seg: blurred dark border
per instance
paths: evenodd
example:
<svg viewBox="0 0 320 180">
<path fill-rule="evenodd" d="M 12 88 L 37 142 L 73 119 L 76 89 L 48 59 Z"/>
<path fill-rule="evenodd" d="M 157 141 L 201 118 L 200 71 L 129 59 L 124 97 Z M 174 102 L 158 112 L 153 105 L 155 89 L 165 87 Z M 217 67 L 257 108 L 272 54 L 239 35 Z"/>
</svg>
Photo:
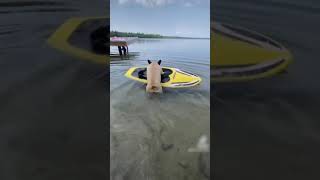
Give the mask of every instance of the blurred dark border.
<svg viewBox="0 0 320 180">
<path fill-rule="evenodd" d="M 22 180 L 51 179 L 68 180 L 109 179 L 109 116 L 110 112 L 109 103 L 109 65 L 108 60 L 109 52 L 105 53 L 106 59 L 105 65 L 97 64 L 80 60 L 48 46 L 46 39 L 70 17 L 109 16 L 109 0 L 96 1 L 8 1 L 0 3 L 0 32 L 4 31 L 0 36 L 0 54 L 2 78 L 6 81 L 1 84 L 0 143 L 0 180 L 7 180 L 11 179 Z M 25 80 L 13 82 L 14 78 L 26 73 L 31 76 L 24 76 Z M 16 26 L 19 30 L 7 31 L 2 29 Z M 109 22 L 106 22 L 106 31 L 109 35 Z M 10 44 L 19 44 L 16 46 L 10 46 Z M 34 52 L 39 50 L 39 56 Z"/>
<path fill-rule="evenodd" d="M 320 179 L 319 169 L 320 165 L 320 144 L 319 140 L 320 134 L 320 129 L 318 108 L 320 104 L 318 69 L 319 49 L 319 34 L 320 29 L 319 22 L 320 18 L 319 13 L 320 6 L 319 1 L 309 0 L 305 1 L 283 0 L 213 0 L 211 4 L 211 21 L 217 21 L 239 26 L 267 35 L 280 42 L 291 51 L 294 57 L 292 64 L 290 64 L 287 72 L 268 78 L 245 82 L 218 83 L 211 81 L 211 177 L 216 180 L 232 180 L 236 179 L 257 180 L 287 180 L 304 179 L 313 180 Z M 212 47 L 211 58 L 215 58 L 216 51 Z M 216 46 L 214 41 L 211 46 Z"/>
</svg>

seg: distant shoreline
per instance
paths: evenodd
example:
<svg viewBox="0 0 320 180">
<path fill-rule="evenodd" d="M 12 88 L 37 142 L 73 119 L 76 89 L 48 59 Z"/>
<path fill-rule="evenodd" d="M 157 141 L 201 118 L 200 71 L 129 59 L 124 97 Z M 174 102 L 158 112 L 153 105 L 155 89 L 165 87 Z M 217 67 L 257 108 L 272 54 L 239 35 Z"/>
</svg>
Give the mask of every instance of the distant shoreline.
<svg viewBox="0 0 320 180">
<path fill-rule="evenodd" d="M 165 36 L 158 34 L 151 34 L 139 33 L 127 32 L 111 31 L 110 32 L 110 37 L 115 37 L 113 36 L 122 37 L 131 37 L 146 38 L 163 39 L 211 39 L 209 38 L 193 37 L 187 37 L 171 36 Z"/>
<path fill-rule="evenodd" d="M 158 39 L 199 39 L 208 40 L 211 38 L 207 38 L 195 37 L 180 37 L 168 36 L 164 36 Z"/>
</svg>

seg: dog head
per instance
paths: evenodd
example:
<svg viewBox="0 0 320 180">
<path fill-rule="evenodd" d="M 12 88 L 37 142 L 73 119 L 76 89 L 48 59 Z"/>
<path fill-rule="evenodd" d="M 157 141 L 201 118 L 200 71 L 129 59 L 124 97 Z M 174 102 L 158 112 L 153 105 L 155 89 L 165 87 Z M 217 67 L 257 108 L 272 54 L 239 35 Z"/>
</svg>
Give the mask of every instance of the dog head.
<svg viewBox="0 0 320 180">
<path fill-rule="evenodd" d="M 151 61 L 152 60 L 148 60 L 148 64 L 150 65 L 151 64 L 158 64 L 160 67 L 162 60 L 160 60 L 156 63 Z"/>
</svg>

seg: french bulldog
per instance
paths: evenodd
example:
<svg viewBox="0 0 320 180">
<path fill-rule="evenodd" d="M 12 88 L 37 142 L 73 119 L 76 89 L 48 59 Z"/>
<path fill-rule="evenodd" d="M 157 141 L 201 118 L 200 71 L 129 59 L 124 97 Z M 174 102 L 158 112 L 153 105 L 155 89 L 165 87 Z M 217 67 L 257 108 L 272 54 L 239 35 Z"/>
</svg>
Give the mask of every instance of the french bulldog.
<svg viewBox="0 0 320 180">
<path fill-rule="evenodd" d="M 162 69 L 160 65 L 161 65 L 161 60 L 160 60 L 157 62 L 153 62 L 149 60 L 148 59 L 147 74 L 147 81 L 146 92 L 151 93 L 162 93 L 161 79 Z"/>
</svg>

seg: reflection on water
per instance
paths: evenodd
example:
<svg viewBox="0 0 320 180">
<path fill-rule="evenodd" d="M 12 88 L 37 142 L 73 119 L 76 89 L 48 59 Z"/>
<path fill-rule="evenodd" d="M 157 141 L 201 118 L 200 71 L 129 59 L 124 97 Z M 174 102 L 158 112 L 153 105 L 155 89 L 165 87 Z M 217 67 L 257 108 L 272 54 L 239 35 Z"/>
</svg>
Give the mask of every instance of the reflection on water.
<svg viewBox="0 0 320 180">
<path fill-rule="evenodd" d="M 111 165 L 111 179 L 153 179 L 165 180 L 191 179 L 209 179 L 209 153 L 188 152 L 188 149 L 195 146 L 203 135 L 210 138 L 210 125 L 209 118 L 210 113 L 209 70 L 209 40 L 163 39 L 141 39 L 139 42 L 129 47 L 131 52 L 139 52 L 139 55 L 122 60 L 111 58 L 110 72 L 111 76 L 110 81 L 111 120 L 110 125 L 111 137 L 110 135 Z M 174 67 L 194 73 L 202 77 L 203 81 L 201 85 L 193 88 L 185 89 L 165 89 L 163 94 L 155 96 L 148 96 L 145 91 L 145 86 L 124 77 L 124 73 L 132 66 L 147 66 L 147 59 L 155 60 L 162 59 L 162 66 Z M 111 52 L 118 50 L 112 48 Z"/>
<path fill-rule="evenodd" d="M 89 1 L 46 1 L 0 1 L 0 64 L 1 80 L 0 94 L 1 98 L 0 109 L 0 179 L 21 179 L 25 180 L 32 179 L 104 179 L 106 174 L 105 145 L 105 126 L 106 108 L 109 104 L 106 99 L 105 77 L 100 76 L 105 73 L 105 67 L 78 60 L 49 47 L 46 43 L 47 38 L 64 22 L 69 18 L 83 16 L 105 16 L 107 3 L 100 0 Z"/>
<path fill-rule="evenodd" d="M 212 100 L 212 114 L 214 125 L 213 135 L 215 167 L 215 179 L 319 179 L 318 170 L 320 159 L 319 153 L 320 148 L 319 137 L 320 127 L 317 108 L 320 104 L 319 93 L 319 80 L 315 78 L 319 71 L 318 52 L 320 40 L 318 33 L 320 29 L 319 23 L 319 14 L 320 2 L 311 0 L 299 1 L 279 0 L 275 1 L 253 0 L 237 1 L 226 0 L 222 1 L 215 1 L 211 12 L 215 20 L 245 27 L 265 34 L 284 44 L 294 54 L 294 61 L 289 67 L 288 72 L 272 78 L 245 83 L 215 84 L 215 95 Z"/>
</svg>

